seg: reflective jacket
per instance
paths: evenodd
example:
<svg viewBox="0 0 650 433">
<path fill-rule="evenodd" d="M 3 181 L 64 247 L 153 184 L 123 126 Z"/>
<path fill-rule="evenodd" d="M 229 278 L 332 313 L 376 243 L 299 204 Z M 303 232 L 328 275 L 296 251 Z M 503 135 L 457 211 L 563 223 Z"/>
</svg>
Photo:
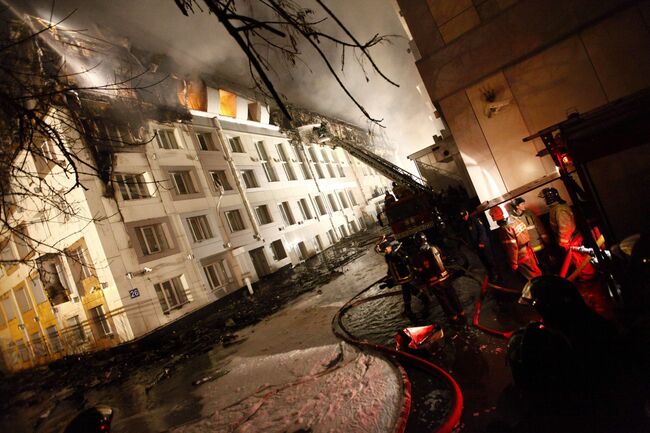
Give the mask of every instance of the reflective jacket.
<svg viewBox="0 0 650 433">
<path fill-rule="evenodd" d="M 573 213 L 569 205 L 562 203 L 553 203 L 549 209 L 549 219 L 551 228 L 556 236 L 557 242 L 562 248 L 568 248 L 571 244 L 575 236 L 576 226 Z"/>
<path fill-rule="evenodd" d="M 530 245 L 533 250 L 536 251 L 543 249 L 545 243 L 548 242 L 548 236 L 543 225 L 537 216 L 530 210 L 527 209 L 520 213 L 513 210 L 512 215 L 513 217 L 521 220 L 526 225 L 530 239 Z"/>
<path fill-rule="evenodd" d="M 516 265 L 529 257 L 528 254 L 527 247 L 530 239 L 526 225 L 519 218 L 510 218 L 507 223 L 499 228 L 498 234 L 502 243 L 510 264 L 512 265 Z"/>
<path fill-rule="evenodd" d="M 385 260 L 388 266 L 388 276 L 393 280 L 395 284 L 400 284 L 408 282 L 413 279 L 413 273 L 410 265 L 408 256 L 401 245 L 400 246 L 391 251 L 391 253 L 385 255 Z"/>
</svg>

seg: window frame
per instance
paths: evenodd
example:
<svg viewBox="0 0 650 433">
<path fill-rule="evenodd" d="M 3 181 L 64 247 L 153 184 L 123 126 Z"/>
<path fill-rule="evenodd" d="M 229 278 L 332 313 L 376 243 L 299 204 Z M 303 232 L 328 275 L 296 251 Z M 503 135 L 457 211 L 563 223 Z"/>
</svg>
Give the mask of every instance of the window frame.
<svg viewBox="0 0 650 433">
<path fill-rule="evenodd" d="M 267 205 L 263 204 L 264 205 L 259 205 L 254 207 L 254 209 L 257 221 L 260 226 L 273 223 L 273 219 L 270 211 Z M 263 218 L 260 217 L 260 209 L 262 214 L 264 214 L 264 220 L 263 222 Z"/>
<path fill-rule="evenodd" d="M 182 149 L 181 143 L 177 140 L 176 135 L 174 129 L 165 128 L 156 129 L 155 133 L 157 138 L 159 148 L 165 150 L 178 150 Z M 165 136 L 165 139 L 162 139 L 163 135 Z M 170 136 L 172 137 L 172 140 L 169 140 Z M 168 144 L 171 147 L 167 147 Z"/>
<path fill-rule="evenodd" d="M 199 193 L 196 187 L 192 174 L 192 170 L 169 170 L 168 173 L 174 187 L 174 195 L 179 196 L 186 196 L 195 194 Z M 180 184 L 179 183 L 179 179 L 182 180 L 184 188 L 186 192 L 181 192 Z"/>
<path fill-rule="evenodd" d="M 170 248 L 170 246 L 164 230 L 163 223 L 156 223 L 143 226 L 135 227 L 136 235 L 140 244 L 143 255 L 148 256 L 158 254 Z M 145 229 L 151 229 L 158 247 L 155 251 L 150 248 L 149 241 L 145 233 Z"/>
<path fill-rule="evenodd" d="M 214 238 L 214 235 L 207 214 L 188 217 L 185 219 L 192 235 L 193 242 L 198 243 Z"/>
<path fill-rule="evenodd" d="M 221 190 L 220 186 L 222 187 L 224 192 L 233 190 L 232 186 L 228 179 L 227 175 L 226 170 L 209 170 L 208 172 L 212 181 L 213 185 L 218 192 L 222 191 Z M 219 175 L 219 173 L 223 173 L 223 180 Z M 215 180 L 215 174 L 218 177 Z M 218 180 L 219 184 L 216 184 Z M 225 185 L 224 183 L 225 180 Z"/>
<path fill-rule="evenodd" d="M 182 308 L 182 306 L 190 302 L 189 298 L 184 285 L 181 279 L 181 276 L 176 276 L 174 277 L 154 284 L 154 289 L 156 292 L 160 304 L 164 314 L 170 314 L 171 311 Z M 173 298 L 174 303 L 170 304 L 170 298 Z M 164 284 L 170 283 L 167 287 Z"/>
<path fill-rule="evenodd" d="M 243 143 L 240 136 L 236 136 L 232 137 L 229 137 L 228 139 L 230 151 L 233 153 L 246 153 Z"/>
<path fill-rule="evenodd" d="M 102 304 L 99 305 L 88 310 L 91 317 L 92 322 L 101 333 L 100 338 L 108 337 L 114 334 L 111 328 L 105 313 L 104 308 Z"/>
<path fill-rule="evenodd" d="M 290 206 L 290 204 L 287 200 L 278 204 L 283 220 L 286 226 L 291 226 L 297 223 Z"/>
<path fill-rule="evenodd" d="M 270 243 L 270 247 L 273 257 L 275 261 L 279 261 L 287 258 L 288 256 L 287 252 L 281 239 L 278 239 Z M 280 257 L 280 254 L 278 254 L 278 248 L 275 248 L 278 244 L 281 249 L 281 253 L 284 257 Z"/>
<path fill-rule="evenodd" d="M 229 211 L 223 211 L 230 230 L 232 234 L 233 233 L 241 231 L 246 230 L 246 225 L 239 209 L 234 209 Z M 236 215 L 236 219 L 232 221 L 230 215 Z M 237 224 L 234 224 L 238 227 L 241 225 L 241 229 L 233 226 L 233 221 Z"/>
<path fill-rule="evenodd" d="M 259 188 L 260 186 L 254 171 L 253 169 L 242 169 L 244 170 L 240 170 L 240 172 L 246 188 L 247 189 Z M 248 184 L 250 183 L 251 185 Z"/>
<path fill-rule="evenodd" d="M 153 196 L 148 186 L 148 182 L 145 177 L 145 173 L 139 173 L 135 174 L 127 173 L 116 173 L 113 178 L 118 187 L 122 200 L 125 201 L 137 200 L 141 199 L 152 198 Z"/>
<path fill-rule="evenodd" d="M 213 138 L 213 133 L 206 131 L 199 131 L 194 133 L 198 144 L 198 150 L 206 152 L 218 151 L 219 150 Z M 206 142 L 205 137 L 209 138 Z"/>
</svg>

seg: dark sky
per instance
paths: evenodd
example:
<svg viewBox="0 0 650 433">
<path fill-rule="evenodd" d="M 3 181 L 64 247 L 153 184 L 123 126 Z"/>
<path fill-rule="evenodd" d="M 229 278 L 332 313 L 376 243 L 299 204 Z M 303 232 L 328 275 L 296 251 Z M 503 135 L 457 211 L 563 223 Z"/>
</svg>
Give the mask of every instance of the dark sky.
<svg viewBox="0 0 650 433">
<path fill-rule="evenodd" d="M 250 82 L 246 59 L 214 16 L 199 12 L 188 17 L 182 15 L 172 0 L 57 0 L 54 4 L 54 17 L 59 18 L 77 9 L 67 25 L 91 29 L 95 26 L 104 27 L 114 34 L 126 37 L 134 46 L 170 55 L 189 72 L 214 70 L 220 76 L 246 84 Z M 396 146 L 401 160 L 397 162 L 408 170 L 415 170 L 413 165 L 406 160 L 406 156 L 432 143 L 432 137 L 440 126 L 430 119 L 431 113 L 426 105 L 427 96 L 418 94 L 416 86 L 421 83 L 412 55 L 407 51 L 408 40 L 390 0 L 330 0 L 326 2 L 361 41 L 378 34 L 398 35 L 391 43 L 373 48 L 372 53 L 383 72 L 400 85 L 397 89 L 374 73 L 370 74 L 370 83 L 366 81 L 359 67 L 350 56 L 346 56 L 345 82 L 374 118 L 384 118 L 385 134 Z M 321 64 L 314 62 L 314 53 L 307 47 L 303 56 L 309 68 L 299 64 L 293 68 L 277 65 L 277 75 L 273 77 L 279 89 L 292 103 L 364 126 L 365 122 L 363 115 L 345 96 Z M 36 14 L 48 18 L 53 4 L 52 0 L 9 0 L 10 4 L 22 9 L 30 5 Z M 307 7 L 316 7 L 310 0 L 297 0 Z"/>
</svg>

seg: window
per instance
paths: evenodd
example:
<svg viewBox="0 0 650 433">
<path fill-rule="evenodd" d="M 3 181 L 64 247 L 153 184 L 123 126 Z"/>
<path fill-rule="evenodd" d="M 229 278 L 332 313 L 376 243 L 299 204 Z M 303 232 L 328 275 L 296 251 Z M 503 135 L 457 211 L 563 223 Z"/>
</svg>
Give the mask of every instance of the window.
<svg viewBox="0 0 650 433">
<path fill-rule="evenodd" d="M 336 244 L 336 236 L 333 230 L 331 229 L 330 228 L 327 232 L 328 239 L 331 245 L 333 245 L 335 242 Z"/>
<path fill-rule="evenodd" d="M 357 206 L 358 204 L 355 197 L 354 193 L 352 190 L 348 190 L 346 191 L 349 199 L 349 201 L 352 205 L 353 206 Z"/>
<path fill-rule="evenodd" d="M 289 181 L 297 180 L 294 169 L 289 160 L 285 151 L 284 147 L 282 143 L 277 143 L 276 146 L 277 151 L 286 176 Z"/>
<path fill-rule="evenodd" d="M 28 298 L 24 287 L 15 290 L 14 292 L 17 303 L 21 312 L 26 312 L 32 310 L 31 304 Z"/>
<path fill-rule="evenodd" d="M 268 182 L 275 182 L 280 181 L 275 170 L 272 165 L 268 161 L 268 155 L 263 141 L 258 141 L 254 143 L 266 177 Z"/>
<path fill-rule="evenodd" d="M 271 216 L 267 205 L 262 205 L 255 207 L 255 212 L 257 219 L 258 223 L 261 225 L 272 223 L 273 221 Z"/>
<path fill-rule="evenodd" d="M 215 187 L 217 191 L 226 190 L 231 190 L 233 189 L 227 178 L 225 170 L 217 170 L 215 171 L 210 171 L 209 173 L 211 177 Z"/>
<path fill-rule="evenodd" d="M 167 314 L 172 310 L 182 307 L 184 304 L 189 302 L 182 283 L 180 277 L 174 277 L 174 278 L 154 285 L 163 313 Z"/>
<path fill-rule="evenodd" d="M 307 200 L 303 198 L 298 201 L 298 203 L 303 219 L 304 220 L 308 220 L 313 218 L 313 217 L 309 204 Z"/>
<path fill-rule="evenodd" d="M 229 142 L 231 150 L 234 153 L 245 153 L 244 149 L 243 144 L 240 137 L 232 137 L 234 138 L 229 138 Z"/>
<path fill-rule="evenodd" d="M 68 327 L 68 331 L 69 335 L 73 342 L 77 343 L 81 343 L 86 340 L 86 336 L 83 328 L 80 323 L 79 316 L 77 315 L 67 319 L 66 322 Z"/>
<path fill-rule="evenodd" d="M 208 220 L 206 215 L 201 215 L 199 216 L 187 218 L 187 221 L 192 233 L 192 235 L 194 242 L 200 242 L 204 240 L 212 238 L 213 236 Z"/>
<path fill-rule="evenodd" d="M 338 194 L 339 199 L 344 209 L 345 208 L 349 208 L 350 206 L 348 202 L 345 194 L 343 191 L 339 191 Z"/>
<path fill-rule="evenodd" d="M 0 328 L 2 328 L 6 326 L 7 324 L 7 320 L 2 310 L 2 308 L 0 308 Z"/>
<path fill-rule="evenodd" d="M 303 175 L 304 179 L 308 180 L 313 178 L 313 177 L 310 171 L 307 163 L 304 159 L 304 153 L 300 151 L 299 144 L 297 145 L 293 145 L 293 150 L 294 154 L 296 154 L 298 162 L 300 166 L 301 171 Z"/>
<path fill-rule="evenodd" d="M 248 103 L 248 115 L 247 119 L 253 121 L 260 122 L 261 120 L 262 107 L 260 103 L 256 102 L 252 103 Z"/>
<path fill-rule="evenodd" d="M 339 231 L 341 235 L 341 237 L 347 237 L 349 234 L 347 228 L 343 224 L 339 226 Z"/>
<path fill-rule="evenodd" d="M 297 250 L 298 256 L 300 260 L 306 260 L 308 257 L 308 250 L 305 243 L 303 241 L 299 242 L 297 246 Z"/>
<path fill-rule="evenodd" d="M 318 210 L 319 214 L 322 216 L 327 214 L 327 209 L 324 202 L 323 198 L 319 195 L 314 197 Z"/>
<path fill-rule="evenodd" d="M 335 179 L 336 175 L 334 171 L 333 166 L 331 159 L 331 154 L 330 154 L 325 150 L 327 149 L 321 149 L 322 156 L 324 161 L 326 162 L 326 166 L 330 177 Z"/>
<path fill-rule="evenodd" d="M 91 318 L 98 332 L 100 338 L 113 334 L 112 333 L 109 323 L 104 312 L 103 305 L 99 305 L 99 306 L 92 308 L 89 310 Z"/>
<path fill-rule="evenodd" d="M 211 264 L 203 268 L 211 290 L 213 291 L 217 289 L 222 287 L 223 285 L 219 277 L 217 269 L 216 264 Z"/>
<path fill-rule="evenodd" d="M 137 237 L 144 255 L 150 255 L 158 253 L 169 248 L 162 224 L 155 224 L 153 225 L 138 227 L 136 229 Z"/>
<path fill-rule="evenodd" d="M 196 137 L 199 145 L 199 149 L 203 151 L 214 151 L 218 150 L 215 144 L 211 133 L 205 132 L 196 133 Z"/>
<path fill-rule="evenodd" d="M 231 211 L 224 212 L 229 225 L 230 231 L 233 232 L 244 230 L 245 226 L 239 210 L 235 210 Z"/>
<path fill-rule="evenodd" d="M 242 177 L 247 188 L 254 188 L 259 187 L 259 185 L 256 178 L 253 170 L 243 170 L 241 171 Z"/>
<path fill-rule="evenodd" d="M 191 177 L 190 171 L 174 171 L 168 172 L 173 182 L 174 187 L 176 195 L 182 195 L 193 194 L 197 192 Z"/>
<path fill-rule="evenodd" d="M 341 150 L 338 147 L 333 153 L 334 160 L 338 170 L 339 177 L 345 177 L 345 173 L 343 167 L 342 158 L 341 160 L 340 156 L 337 151 Z"/>
<path fill-rule="evenodd" d="M 283 245 L 282 240 L 278 239 L 270 244 L 274 259 L 274 260 L 278 261 L 283 259 L 287 257 L 287 255 Z"/>
<path fill-rule="evenodd" d="M 5 296 L 2 300 L 2 306 L 5 313 L 7 322 L 8 322 L 16 318 L 16 313 L 13 304 L 12 300 L 9 297 Z"/>
<path fill-rule="evenodd" d="M 75 278 L 77 277 L 75 270 L 79 271 L 78 272 L 78 280 L 80 280 L 93 276 L 92 265 L 89 265 L 89 261 L 86 256 L 87 252 L 81 247 L 75 249 L 68 252 L 69 258 L 72 262 L 72 263 L 69 262 Z"/>
<path fill-rule="evenodd" d="M 60 337 L 56 328 L 54 324 L 46 329 L 46 333 L 53 353 L 59 352 L 63 350 L 63 347 L 60 340 Z"/>
<path fill-rule="evenodd" d="M 296 224 L 296 222 L 290 207 L 289 203 L 285 201 L 278 205 L 283 218 L 284 224 L 288 226 Z"/>
<path fill-rule="evenodd" d="M 178 149 L 180 148 L 174 134 L 173 130 L 165 129 L 156 130 L 156 134 L 158 139 L 159 147 L 163 149 Z"/>
<path fill-rule="evenodd" d="M 314 239 L 314 244 L 317 250 L 317 251 L 321 251 L 325 249 L 322 239 L 320 235 L 316 235 Z"/>
<path fill-rule="evenodd" d="M 339 206 L 334 195 L 330 193 L 330 194 L 327 195 L 329 203 L 333 211 L 335 212 L 340 210 Z"/>
<path fill-rule="evenodd" d="M 36 357 L 41 357 L 47 355 L 47 350 L 40 332 L 37 331 L 30 335 L 30 341 Z"/>
<path fill-rule="evenodd" d="M 27 347 L 22 339 L 20 339 L 16 341 L 16 346 L 20 357 L 23 362 L 26 362 L 30 360 L 29 352 Z"/>
<path fill-rule="evenodd" d="M 122 199 L 125 200 L 132 200 L 152 197 L 151 193 L 149 190 L 144 174 L 115 174 L 115 181 L 118 185 Z"/>
</svg>

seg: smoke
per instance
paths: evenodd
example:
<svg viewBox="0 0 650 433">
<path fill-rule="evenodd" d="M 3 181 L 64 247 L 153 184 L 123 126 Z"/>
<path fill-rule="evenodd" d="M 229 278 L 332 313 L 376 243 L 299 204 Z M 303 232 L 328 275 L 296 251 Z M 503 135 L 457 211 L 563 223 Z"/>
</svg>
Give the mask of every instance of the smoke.
<svg viewBox="0 0 650 433">
<path fill-rule="evenodd" d="M 54 21 L 77 9 L 66 22 L 65 26 L 80 29 L 106 28 L 111 34 L 126 37 L 133 46 L 145 50 L 170 56 L 186 72 L 213 72 L 226 79 L 240 83 L 251 84 L 247 60 L 214 16 L 204 12 L 184 17 L 172 0 L 114 0 L 109 2 L 98 0 L 12 0 L 15 7 L 48 19 L 53 12 Z M 366 81 L 363 72 L 348 50 L 342 78 L 354 95 L 373 117 L 383 119 L 384 130 L 374 129 L 397 148 L 397 164 L 410 171 L 416 172 L 415 166 L 405 157 L 433 143 L 431 138 L 442 126 L 439 121 L 431 119 L 432 113 L 426 104 L 427 95 L 421 95 L 415 87 L 419 84 L 423 88 L 412 56 L 408 51 L 408 40 L 390 0 L 330 0 L 326 3 L 342 20 L 359 40 L 366 41 L 377 33 L 395 35 L 391 43 L 373 47 L 371 52 L 382 71 L 401 86 L 396 88 L 368 68 L 370 81 Z M 290 103 L 362 126 L 367 124 L 365 117 L 343 92 L 310 47 L 304 47 L 303 63 L 290 68 L 280 64 L 276 66 L 276 74 L 271 76 L 280 92 Z M 335 66 L 340 66 L 340 52 L 329 50 L 329 54 Z M 310 0 L 302 0 L 305 6 L 317 9 Z"/>
</svg>

